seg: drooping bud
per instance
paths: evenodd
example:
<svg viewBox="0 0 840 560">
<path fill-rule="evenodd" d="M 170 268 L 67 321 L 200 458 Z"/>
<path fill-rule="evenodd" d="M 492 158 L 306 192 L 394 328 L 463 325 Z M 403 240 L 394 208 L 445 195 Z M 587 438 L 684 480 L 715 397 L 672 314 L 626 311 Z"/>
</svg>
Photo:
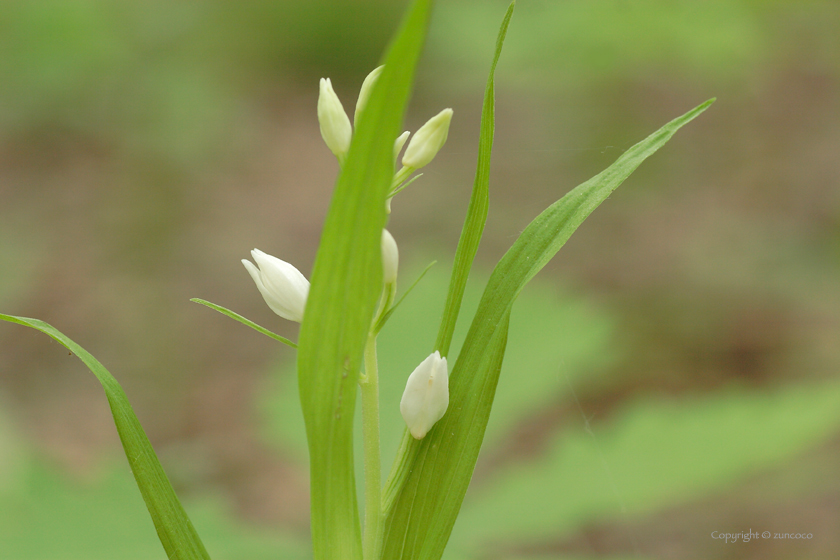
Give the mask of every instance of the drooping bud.
<svg viewBox="0 0 840 560">
<path fill-rule="evenodd" d="M 409 377 L 400 404 L 400 411 L 413 437 L 421 440 L 437 421 L 442 418 L 447 409 L 449 400 L 447 363 L 445 358 L 441 358 L 439 352 L 435 351 L 422 362 L 412 373 Z"/>
<path fill-rule="evenodd" d="M 371 71 L 363 82 L 356 105 L 354 117 L 354 125 L 358 127 L 358 119 L 363 109 L 366 105 L 372 91 L 374 84 L 384 68 L 384 64 Z"/>
<path fill-rule="evenodd" d="M 308 280 L 292 265 L 282 260 L 267 254 L 255 248 L 251 253 L 256 265 L 245 259 L 241 259 L 243 263 L 269 307 L 277 314 L 286 319 L 298 322 L 302 321 L 310 284 Z"/>
<path fill-rule="evenodd" d="M 394 147 L 394 157 L 395 163 L 400 153 L 407 140 L 410 135 L 410 131 L 405 131 L 396 139 Z"/>
<path fill-rule="evenodd" d="M 383 274 L 383 279 L 385 284 L 392 284 L 396 282 L 398 270 L 398 250 L 397 245 L 393 237 L 387 229 L 383 229 L 381 243 Z"/>
<path fill-rule="evenodd" d="M 328 147 L 338 158 L 341 163 L 349 149 L 352 136 L 352 128 L 348 117 L 340 101 L 334 91 L 329 78 L 321 78 L 317 111 L 321 134 Z"/>
<path fill-rule="evenodd" d="M 445 109 L 425 123 L 414 135 L 409 143 L 402 160 L 403 166 L 413 169 L 419 169 L 430 163 L 447 139 L 449 127 L 453 112 L 452 109 Z"/>
</svg>

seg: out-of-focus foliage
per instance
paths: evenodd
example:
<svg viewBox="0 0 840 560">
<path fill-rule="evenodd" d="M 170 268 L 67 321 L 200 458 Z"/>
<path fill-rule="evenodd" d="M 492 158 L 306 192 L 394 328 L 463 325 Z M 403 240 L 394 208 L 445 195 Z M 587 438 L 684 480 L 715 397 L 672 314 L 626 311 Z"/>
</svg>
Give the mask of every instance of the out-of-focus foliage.
<svg viewBox="0 0 840 560">
<path fill-rule="evenodd" d="M 593 436 L 585 417 L 550 439 L 546 455 L 529 465 L 510 465 L 499 472 L 476 491 L 462 512 L 452 547 L 474 552 L 478 542 L 487 547 L 504 541 L 538 542 L 583 528 L 591 521 L 626 521 L 692 500 L 703 494 L 721 492 L 749 474 L 769 468 L 829 439 L 840 427 L 840 411 L 836 405 L 840 396 L 840 386 L 837 381 L 762 395 L 731 389 L 713 397 L 649 398 L 630 403 Z"/>
<path fill-rule="evenodd" d="M 145 560 L 164 557 L 155 529 L 123 457 L 102 462 L 81 481 L 72 479 L 52 462 L 23 442 L 11 424 L 5 410 L 0 409 L 0 541 L 3 558 L 11 560 Z M 213 557 L 220 560 L 303 559 L 311 556 L 306 538 L 289 532 L 250 527 L 232 517 L 227 499 L 211 491 L 189 505 L 196 526 L 213 552 Z"/>
<path fill-rule="evenodd" d="M 518 39 L 505 53 L 507 63 L 500 71 L 505 77 L 515 79 L 521 87 L 537 82 L 542 89 L 576 90 L 621 79 L 634 81 L 654 76 L 665 76 L 704 88 L 740 82 L 745 76 L 756 77 L 769 65 L 781 60 L 793 61 L 800 52 L 812 52 L 809 68 L 838 68 L 839 39 L 829 31 L 840 15 L 840 8 L 829 0 L 726 1 L 679 2 L 607 0 L 555 2 L 544 0 L 534 2 L 519 12 L 510 36 Z M 439 25 L 432 29 L 431 47 L 435 56 L 448 66 L 454 76 L 481 80 L 480 62 L 487 58 L 485 42 L 494 17 L 494 3 L 474 0 L 457 0 L 440 6 L 438 14 Z M 451 37 L 458 35 L 459 49 L 448 48 Z M 443 92 L 453 85 L 437 82 Z M 779 33 L 788 25 L 792 34 Z M 806 28 L 815 35 L 804 37 Z M 462 26 L 464 21 L 474 22 L 469 26 Z"/>
<path fill-rule="evenodd" d="M 836 467 L 840 454 L 835 418 L 824 406 L 840 368 L 840 110 L 840 4 L 831 0 L 710 1 L 528 0 L 517 6 L 497 75 L 497 120 L 487 228 L 475 268 L 487 271 L 531 218 L 573 186 L 604 168 L 624 149 L 667 119 L 714 95 L 718 103 L 645 165 L 585 224 L 516 304 L 506 362 L 476 478 L 453 534 L 453 558 L 546 558 L 711 557 L 835 559 L 840 548 Z M 296 341 L 295 329 L 274 321 L 239 262 L 255 246 L 290 261 L 308 275 L 337 166 L 320 139 L 315 112 L 318 78 L 330 76 L 347 108 L 379 56 L 405 4 L 391 1 L 165 2 L 82 0 L 11 0 L 0 5 L 0 311 L 43 318 L 81 342 L 119 377 L 190 512 L 210 494 L 248 520 L 226 523 L 237 534 L 247 522 L 260 534 L 307 535 L 305 460 L 292 439 L 303 437 L 295 388 L 286 382 L 292 351 L 187 300 L 206 297 Z M 30 530 L 74 528 L 76 557 L 113 559 L 87 547 L 79 510 L 111 520 L 139 518 L 152 556 L 159 547 L 128 472 L 114 466 L 120 449 L 99 388 L 73 359 L 35 335 L 0 329 L 0 401 L 11 423 L 0 447 L 0 519 L 26 519 Z M 438 3 L 407 124 L 413 130 L 444 105 L 456 110 L 447 145 L 421 179 L 395 199 L 390 227 L 406 263 L 420 253 L 439 263 L 392 318 L 381 337 L 384 465 L 388 469 L 401 423 L 396 405 L 406 376 L 432 348 L 448 268 L 473 179 L 481 93 L 505 0 L 453 0 Z M 501 535 L 489 510 L 512 505 L 516 493 L 555 524 L 523 536 Z M 745 543 L 738 551 L 709 537 L 712 532 L 749 530 L 813 531 L 811 542 Z M 62 560 L 37 534 L 13 560 Z M 195 521 L 214 559 L 224 554 L 198 512 Z M 680 432 L 721 439 L 694 449 Z M 262 549 L 279 558 L 286 546 L 279 536 Z M 399 286 L 408 286 L 415 276 L 404 266 Z M 751 427 L 766 447 L 751 448 Z M 554 482 L 544 494 L 534 492 L 539 482 Z"/>
<path fill-rule="evenodd" d="M 50 559 L 75 560 L 145 560 L 165 557 L 150 519 L 131 476 L 122 465 L 102 464 L 96 474 L 96 480 L 81 484 L 69 480 L 49 463 L 32 456 L 27 459 L 23 474 L 12 480 L 15 486 L 13 491 L 0 494 L 4 506 L 0 510 L 0 536 L 4 558 L 16 560 L 46 560 Z M 311 557 L 310 546 L 303 535 L 287 535 L 275 529 L 249 527 L 231 516 L 228 506 L 216 497 L 206 496 L 187 507 L 198 512 L 194 517 L 196 527 L 216 560 L 260 560 L 264 559 L 301 560 Z"/>
<path fill-rule="evenodd" d="M 266 2 L 236 3 L 217 1 L 198 3 L 172 2 L 110 2 L 106 0 L 56 0 L 36 2 L 14 1 L 5 3 L 0 14 L 0 78 L 3 103 L 0 107 L 0 121 L 7 133 L 79 135 L 105 149 L 134 152 L 152 151 L 157 156 L 186 163 L 218 154 L 229 145 L 229 136 L 242 134 L 239 119 L 248 115 L 239 98 L 260 82 L 276 80 L 282 86 L 302 76 L 310 80 L 326 70 L 345 78 L 369 69 L 386 42 L 402 10 L 398 2 Z"/>
</svg>

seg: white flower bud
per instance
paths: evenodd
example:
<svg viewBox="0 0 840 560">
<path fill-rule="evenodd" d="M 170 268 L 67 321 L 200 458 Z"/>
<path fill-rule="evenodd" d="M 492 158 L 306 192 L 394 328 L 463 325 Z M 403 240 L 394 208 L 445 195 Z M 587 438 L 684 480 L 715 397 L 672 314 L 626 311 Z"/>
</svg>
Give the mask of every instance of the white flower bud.
<svg viewBox="0 0 840 560">
<path fill-rule="evenodd" d="M 354 124 L 358 126 L 359 115 L 367 103 L 375 83 L 384 68 L 384 64 L 371 71 L 363 82 L 356 105 L 354 117 Z"/>
<path fill-rule="evenodd" d="M 398 250 L 397 245 L 393 237 L 388 230 L 383 229 L 381 243 L 383 274 L 384 284 L 392 284 L 396 282 L 398 269 Z"/>
<path fill-rule="evenodd" d="M 400 411 L 413 437 L 421 440 L 436 422 L 442 418 L 447 409 L 449 400 L 447 363 L 445 358 L 441 358 L 439 352 L 435 351 L 422 362 L 412 373 L 409 377 L 400 404 Z"/>
<path fill-rule="evenodd" d="M 398 157 L 410 134 L 410 131 L 405 131 L 396 139 L 394 147 L 394 159 L 396 163 Z"/>
<path fill-rule="evenodd" d="M 277 314 L 286 319 L 298 322 L 302 321 L 310 284 L 308 280 L 291 264 L 258 250 L 254 249 L 251 253 L 259 268 L 246 259 L 241 259 L 243 263 L 269 307 Z"/>
<path fill-rule="evenodd" d="M 321 78 L 320 83 L 320 90 L 317 111 L 321 134 L 329 149 L 342 161 L 349 149 L 352 136 L 352 129 L 349 119 L 333 89 L 329 78 Z"/>
<path fill-rule="evenodd" d="M 402 160 L 403 166 L 414 169 L 422 168 L 430 162 L 444 144 L 447 138 L 451 118 L 453 113 L 452 109 L 445 109 L 425 123 L 414 135 L 409 143 Z"/>
</svg>

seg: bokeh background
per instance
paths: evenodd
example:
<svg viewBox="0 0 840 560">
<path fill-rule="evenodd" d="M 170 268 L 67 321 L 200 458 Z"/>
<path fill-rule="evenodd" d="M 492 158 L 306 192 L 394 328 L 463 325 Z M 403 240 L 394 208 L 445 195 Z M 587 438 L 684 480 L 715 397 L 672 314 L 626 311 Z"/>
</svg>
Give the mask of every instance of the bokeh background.
<svg viewBox="0 0 840 560">
<path fill-rule="evenodd" d="M 497 121 L 489 218 L 460 325 L 462 333 L 492 267 L 534 215 L 660 126 L 712 96 L 719 100 L 646 163 L 592 215 L 520 298 L 514 310 L 509 347 L 485 447 L 446 556 L 451 560 L 538 559 L 837 558 L 840 553 L 840 128 L 840 4 L 832 0 L 708 0 L 703 2 L 636 0 L 519 0 L 497 74 Z M 407 2 L 389 0 L 293 1 L 6 0 L 0 4 L 0 310 L 46 320 L 87 348 L 120 380 L 215 560 L 305 559 L 309 553 L 307 460 L 290 350 L 188 300 L 198 296 L 222 304 L 293 339 L 298 327 L 271 314 L 239 261 L 255 246 L 309 272 L 338 166 L 320 138 L 315 112 L 318 78 L 329 76 L 349 113 L 364 75 L 374 67 Z M 0 323 L 0 557 L 6 560 L 139 560 L 165 557 L 125 462 L 101 387 L 78 360 L 37 332 Z M 396 406 L 405 377 L 432 348 L 451 261 L 472 186 L 483 86 L 506 0 L 448 0 L 437 7 L 406 123 L 412 131 L 445 106 L 456 111 L 447 145 L 420 179 L 395 199 L 390 227 L 401 248 L 401 287 L 409 285 L 429 261 L 439 261 L 391 321 L 381 339 L 384 464 L 388 469 L 402 426 Z M 804 540 L 765 538 L 731 544 L 712 535 L 747 531 L 812 535 Z"/>
</svg>

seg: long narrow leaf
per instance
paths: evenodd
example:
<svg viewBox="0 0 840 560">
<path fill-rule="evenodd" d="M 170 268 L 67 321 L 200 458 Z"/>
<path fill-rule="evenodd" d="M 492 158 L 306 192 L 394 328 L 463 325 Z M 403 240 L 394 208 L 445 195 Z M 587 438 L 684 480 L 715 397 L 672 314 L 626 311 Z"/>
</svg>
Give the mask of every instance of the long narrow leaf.
<svg viewBox="0 0 840 560">
<path fill-rule="evenodd" d="M 0 314 L 0 319 L 35 329 L 51 337 L 77 356 L 99 380 L 106 394 L 121 441 L 132 472 L 154 523 L 159 538 L 170 560 L 209 560 L 209 555 L 174 491 L 154 451 L 121 386 L 102 364 L 84 349 L 48 323 L 35 319 Z"/>
<path fill-rule="evenodd" d="M 500 57 L 505 37 L 515 6 L 515 0 L 509 6 L 498 34 L 495 52 L 486 86 L 481 119 L 478 159 L 475 180 L 466 218 L 456 252 L 447 297 L 435 347 L 444 358 L 448 354 L 469 273 L 478 248 L 487 218 L 488 209 L 490 164 L 495 127 L 495 70 Z"/>
<path fill-rule="evenodd" d="M 666 143 L 677 130 L 703 112 L 715 100 L 710 100 L 669 123 L 627 151 L 609 168 L 571 191 L 533 220 L 494 269 L 451 375 L 449 410 L 424 439 L 411 441 L 401 451 L 401 457 L 386 491 L 386 535 L 383 558 L 436 560 L 440 558 L 454 524 L 475 466 L 492 404 L 506 342 L 508 319 L 514 301 L 527 282 L 551 259 L 588 215 L 602 202 L 648 157 Z"/>
<path fill-rule="evenodd" d="M 355 485 L 352 441 L 356 386 L 365 341 L 382 283 L 381 250 L 381 231 L 386 222 L 385 199 L 393 177 L 393 144 L 399 132 L 431 10 L 431 0 L 415 0 L 385 59 L 385 66 L 361 115 L 324 224 L 322 238 L 313 268 L 311 287 L 300 332 L 297 364 L 301 400 L 310 453 L 311 527 L 315 559 L 361 559 L 361 537 Z"/>
</svg>

